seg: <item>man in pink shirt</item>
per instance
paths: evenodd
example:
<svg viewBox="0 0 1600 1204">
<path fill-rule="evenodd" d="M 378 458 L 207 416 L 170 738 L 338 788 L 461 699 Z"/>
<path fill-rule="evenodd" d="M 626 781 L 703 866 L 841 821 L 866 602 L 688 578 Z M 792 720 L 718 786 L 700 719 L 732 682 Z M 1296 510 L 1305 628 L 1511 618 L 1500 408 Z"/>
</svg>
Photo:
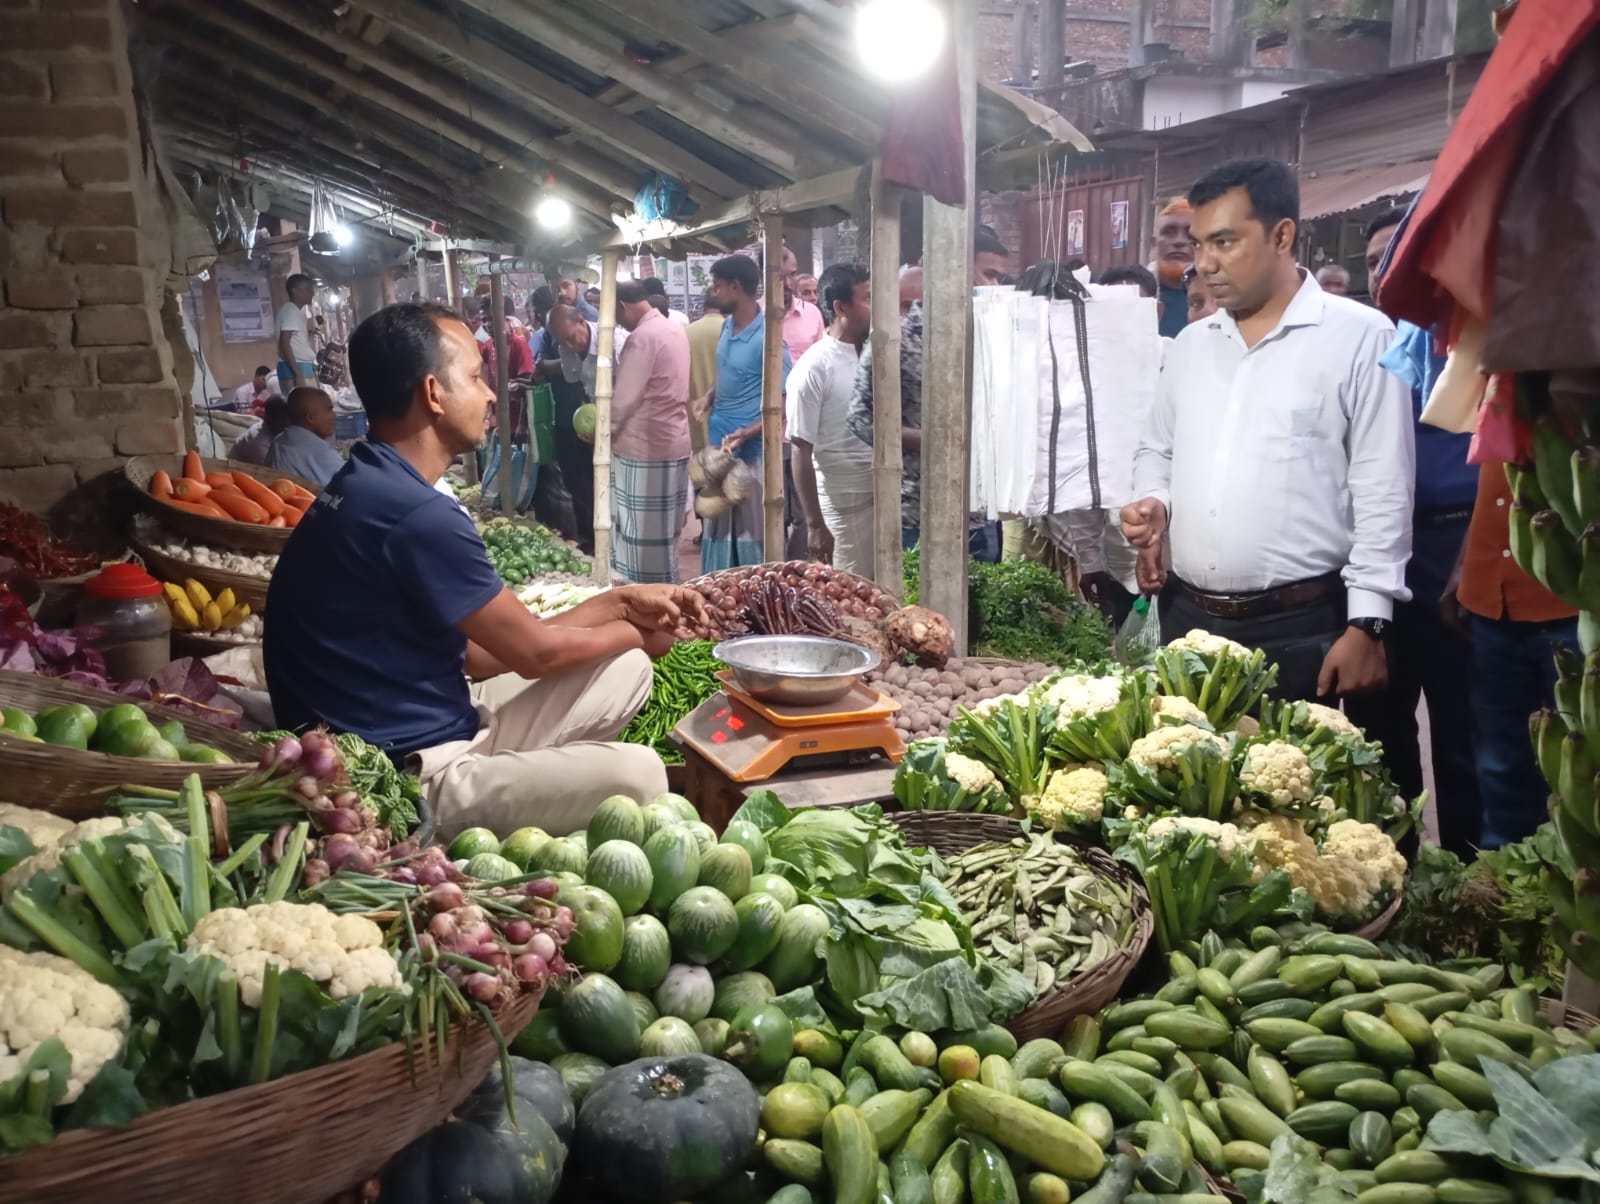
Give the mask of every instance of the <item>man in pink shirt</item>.
<svg viewBox="0 0 1600 1204">
<path fill-rule="evenodd" d="M 688 419 L 690 352 L 686 330 L 658 313 L 641 283 L 628 280 L 617 285 L 618 323 L 630 333 L 617 364 L 611 410 L 612 468 L 612 539 L 611 566 L 613 574 L 633 583 L 670 583 L 678 581 L 678 543 L 685 520 L 690 442 Z"/>
</svg>

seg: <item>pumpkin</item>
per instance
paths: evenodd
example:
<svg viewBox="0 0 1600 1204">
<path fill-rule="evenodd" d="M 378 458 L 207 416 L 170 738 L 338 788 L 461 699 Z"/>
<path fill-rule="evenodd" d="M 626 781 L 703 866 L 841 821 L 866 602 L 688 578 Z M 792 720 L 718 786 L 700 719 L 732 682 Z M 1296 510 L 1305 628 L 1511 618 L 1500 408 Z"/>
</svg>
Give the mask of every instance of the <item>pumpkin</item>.
<svg viewBox="0 0 1600 1204">
<path fill-rule="evenodd" d="M 513 1055 L 509 1060 L 512 1075 L 511 1082 L 515 1108 L 514 1118 L 507 1110 L 506 1087 L 501 1066 L 497 1064 L 456 1110 L 455 1117 L 495 1129 L 511 1129 L 524 1124 L 530 1112 L 539 1115 L 550 1127 L 564 1147 L 571 1143 L 576 1123 L 576 1107 L 561 1075 L 549 1065 Z"/>
<path fill-rule="evenodd" d="M 760 1121 L 760 1100 L 751 1084 L 735 1068 L 704 1055 L 689 1054 L 676 1057 L 638 1059 L 610 1071 L 590 1091 L 579 1112 L 573 1155 L 600 1188 L 620 1201 L 652 1202 L 696 1199 L 740 1170 L 752 1154 Z"/>
</svg>

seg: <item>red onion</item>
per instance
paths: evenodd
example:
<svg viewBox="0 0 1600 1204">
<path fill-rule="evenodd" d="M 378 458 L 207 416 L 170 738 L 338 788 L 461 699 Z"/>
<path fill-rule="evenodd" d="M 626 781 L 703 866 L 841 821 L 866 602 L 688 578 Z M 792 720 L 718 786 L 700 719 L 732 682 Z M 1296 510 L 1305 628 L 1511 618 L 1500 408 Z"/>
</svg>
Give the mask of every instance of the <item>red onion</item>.
<svg viewBox="0 0 1600 1204">
<path fill-rule="evenodd" d="M 558 976 L 565 976 L 568 971 L 568 965 L 565 961 L 563 956 L 558 953 L 554 958 L 549 959 L 549 966 L 552 974 Z"/>
<path fill-rule="evenodd" d="M 306 803 L 306 809 L 314 814 L 320 814 L 333 810 L 335 805 L 326 795 L 319 794 Z"/>
<path fill-rule="evenodd" d="M 359 793 L 353 790 L 342 790 L 331 797 L 334 806 L 347 809 L 354 809 L 360 804 L 361 800 Z"/>
<path fill-rule="evenodd" d="M 359 816 L 354 811 L 335 808 L 318 814 L 318 821 L 325 830 L 336 833 L 353 834 L 363 830 L 363 825 Z"/>
<path fill-rule="evenodd" d="M 319 858 L 307 860 L 303 872 L 303 885 L 307 887 L 315 886 L 327 880 L 332 875 L 328 862 Z"/>
<path fill-rule="evenodd" d="M 282 860 L 285 854 L 288 840 L 291 829 L 289 824 L 285 823 L 279 826 L 275 832 L 270 847 L 271 860 L 275 863 Z"/>
<path fill-rule="evenodd" d="M 439 912 L 433 916 L 428 925 L 428 932 L 435 938 L 441 942 L 446 942 L 454 940 L 458 933 L 458 924 L 455 916 L 448 912 Z"/>
<path fill-rule="evenodd" d="M 425 931 L 417 936 L 416 947 L 425 957 L 430 959 L 438 944 L 431 932 Z"/>
<path fill-rule="evenodd" d="M 486 948 L 481 950 L 477 959 L 498 969 L 510 969 L 512 962 L 510 953 L 496 946 L 491 952 Z"/>
<path fill-rule="evenodd" d="M 332 871 L 336 873 L 358 858 L 365 852 L 354 838 L 346 834 L 336 834 L 327 838 L 323 848 L 323 856 Z"/>
<path fill-rule="evenodd" d="M 524 953 L 516 958 L 513 963 L 513 972 L 519 980 L 526 982 L 539 982 L 547 976 L 549 969 L 547 961 L 544 957 L 531 953 Z"/>
<path fill-rule="evenodd" d="M 416 856 L 419 852 L 419 847 L 414 839 L 409 839 L 394 846 L 391 850 L 392 856 L 396 859 Z M 443 850 L 436 847 L 427 851 L 432 854 L 438 854 L 438 858 L 429 858 L 436 860 L 442 860 L 444 855 Z"/>
<path fill-rule="evenodd" d="M 475 1001 L 487 1004 L 493 1002 L 500 993 L 502 984 L 497 976 L 481 973 L 473 973 L 466 978 L 463 987 L 467 995 Z"/>
<path fill-rule="evenodd" d="M 313 751 L 307 751 L 301 760 L 302 768 L 319 781 L 332 781 L 341 767 L 336 750 L 329 748 L 318 748 Z"/>
<path fill-rule="evenodd" d="M 458 914 L 462 940 L 466 943 L 498 948 L 493 928 L 487 923 L 481 920 L 469 920 Z"/>
<path fill-rule="evenodd" d="M 285 736 L 276 742 L 272 749 L 275 765 L 292 766 L 298 762 L 302 755 L 303 747 L 301 741 L 292 736 Z"/>
<path fill-rule="evenodd" d="M 532 880 L 524 884 L 523 889 L 526 895 L 541 899 L 553 899 L 559 891 L 559 885 L 554 878 L 541 878 Z"/>
<path fill-rule="evenodd" d="M 378 854 L 374 849 L 358 846 L 356 854 L 347 861 L 343 867 L 355 873 L 370 874 L 374 871 L 378 863 Z"/>
<path fill-rule="evenodd" d="M 426 886 L 435 886 L 452 881 L 448 866 L 433 862 L 431 863 L 417 863 L 412 872 L 417 883 Z"/>
<path fill-rule="evenodd" d="M 547 932 L 540 931 L 535 933 L 527 943 L 526 948 L 528 953 L 535 954 L 549 961 L 555 958 L 560 950 L 554 938 Z"/>
<path fill-rule="evenodd" d="M 458 885 L 451 883 L 441 883 L 433 886 L 426 896 L 429 907 L 435 912 L 447 912 L 463 906 L 465 902 L 465 894 Z"/>
<path fill-rule="evenodd" d="M 533 925 L 526 920 L 514 919 L 505 924 L 503 931 L 506 941 L 515 946 L 526 945 L 531 939 L 534 933 Z"/>
<path fill-rule="evenodd" d="M 407 885 L 419 885 L 415 874 L 409 867 L 400 867 L 387 875 L 391 881 Z"/>
<path fill-rule="evenodd" d="M 296 782 L 293 788 L 296 793 L 308 800 L 315 799 L 321 792 L 321 784 L 315 776 L 303 775 Z"/>
<path fill-rule="evenodd" d="M 552 921 L 552 925 L 559 940 L 565 941 L 571 934 L 575 926 L 573 914 L 569 907 L 562 906 L 557 909 Z"/>
</svg>

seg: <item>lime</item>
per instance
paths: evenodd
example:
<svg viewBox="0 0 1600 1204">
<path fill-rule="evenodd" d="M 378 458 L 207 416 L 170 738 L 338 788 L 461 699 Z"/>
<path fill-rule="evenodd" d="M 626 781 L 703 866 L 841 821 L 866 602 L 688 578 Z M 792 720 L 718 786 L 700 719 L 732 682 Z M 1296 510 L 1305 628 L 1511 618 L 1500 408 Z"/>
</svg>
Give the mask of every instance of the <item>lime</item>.
<svg viewBox="0 0 1600 1204">
<path fill-rule="evenodd" d="M 45 743 L 84 750 L 88 749 L 91 728 L 87 727 L 77 713 L 66 708 L 52 708 L 39 714 L 36 718 L 36 736 Z"/>
<path fill-rule="evenodd" d="M 132 720 L 145 721 L 147 717 L 144 711 L 136 703 L 128 702 L 114 705 L 101 712 L 98 716 L 97 732 L 101 732 Z"/>
<path fill-rule="evenodd" d="M 141 759 L 156 761 L 171 761 L 175 762 L 180 760 L 179 750 L 171 743 L 158 735 L 153 742 L 147 744 L 137 756 Z"/>
<path fill-rule="evenodd" d="M 144 755 L 144 749 L 162 739 L 156 728 L 145 718 L 123 722 L 108 730 L 101 732 L 96 744 L 98 750 L 114 756 L 140 757 Z"/>
<path fill-rule="evenodd" d="M 201 744 L 187 744 L 179 747 L 179 758 L 186 762 L 207 765 L 225 765 L 235 763 L 233 758 L 219 750 Z"/>
<path fill-rule="evenodd" d="M 465 829 L 449 844 L 448 855 L 452 861 L 468 860 L 480 854 L 500 854 L 501 843 L 491 830 L 480 827 Z"/>
<path fill-rule="evenodd" d="M 532 859 L 551 838 L 544 830 L 535 826 L 529 826 L 514 831 L 503 843 L 500 849 L 500 855 L 518 866 L 520 871 L 526 872 Z"/>
<path fill-rule="evenodd" d="M 189 743 L 186 731 L 182 723 L 177 720 L 170 720 L 159 725 L 158 730 L 163 738 L 180 749 Z"/>
<path fill-rule="evenodd" d="M 6 708 L 0 711 L 0 729 L 9 734 L 21 736 L 32 736 L 36 734 L 36 726 L 34 718 L 26 712 L 16 708 Z"/>
<path fill-rule="evenodd" d="M 507 859 L 494 853 L 481 853 L 472 857 L 465 866 L 463 872 L 469 877 L 491 882 L 520 876 L 524 871 Z"/>
<path fill-rule="evenodd" d="M 89 707 L 82 703 L 68 703 L 52 709 L 70 714 L 75 717 L 85 730 L 88 739 L 92 740 L 97 728 L 98 722 L 95 712 Z"/>
</svg>

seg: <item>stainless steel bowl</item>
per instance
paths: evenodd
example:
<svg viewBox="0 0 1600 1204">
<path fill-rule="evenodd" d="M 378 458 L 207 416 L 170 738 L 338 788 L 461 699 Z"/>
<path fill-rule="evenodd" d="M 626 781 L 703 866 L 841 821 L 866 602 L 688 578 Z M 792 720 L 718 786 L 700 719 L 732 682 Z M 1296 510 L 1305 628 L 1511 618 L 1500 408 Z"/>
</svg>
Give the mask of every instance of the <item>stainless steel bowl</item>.
<svg viewBox="0 0 1600 1204">
<path fill-rule="evenodd" d="M 862 676 L 877 667 L 881 658 L 876 651 L 845 641 L 815 636 L 793 635 L 759 635 L 722 641 L 712 650 L 715 657 L 729 667 L 734 683 L 753 698 L 772 703 L 803 706 L 827 704 L 843 697 Z"/>
</svg>

